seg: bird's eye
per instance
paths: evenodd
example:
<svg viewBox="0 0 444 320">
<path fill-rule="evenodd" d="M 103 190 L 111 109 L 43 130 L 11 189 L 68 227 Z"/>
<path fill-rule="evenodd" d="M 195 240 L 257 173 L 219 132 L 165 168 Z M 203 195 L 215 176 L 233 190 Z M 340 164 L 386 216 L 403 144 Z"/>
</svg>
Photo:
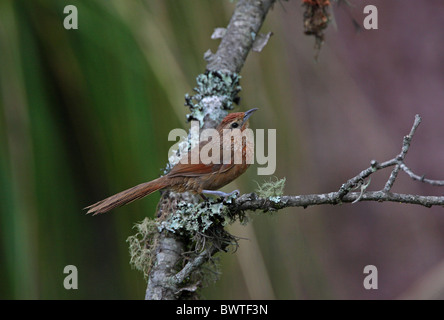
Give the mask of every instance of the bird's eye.
<svg viewBox="0 0 444 320">
<path fill-rule="evenodd" d="M 233 122 L 231 126 L 232 128 L 236 128 L 240 125 L 236 122 L 235 122 L 234 123 Z"/>
</svg>

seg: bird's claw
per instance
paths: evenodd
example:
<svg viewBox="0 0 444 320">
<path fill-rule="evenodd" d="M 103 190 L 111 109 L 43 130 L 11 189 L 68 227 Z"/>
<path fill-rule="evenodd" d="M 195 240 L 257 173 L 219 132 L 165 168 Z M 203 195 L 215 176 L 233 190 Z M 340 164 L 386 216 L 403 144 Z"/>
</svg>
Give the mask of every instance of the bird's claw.
<svg viewBox="0 0 444 320">
<path fill-rule="evenodd" d="M 235 190 L 229 193 L 221 192 L 223 191 L 209 190 L 204 190 L 203 189 L 202 194 L 208 194 L 223 198 L 224 200 L 224 202 L 228 199 L 234 195 L 235 195 L 236 198 L 240 193 L 239 190 Z"/>
</svg>

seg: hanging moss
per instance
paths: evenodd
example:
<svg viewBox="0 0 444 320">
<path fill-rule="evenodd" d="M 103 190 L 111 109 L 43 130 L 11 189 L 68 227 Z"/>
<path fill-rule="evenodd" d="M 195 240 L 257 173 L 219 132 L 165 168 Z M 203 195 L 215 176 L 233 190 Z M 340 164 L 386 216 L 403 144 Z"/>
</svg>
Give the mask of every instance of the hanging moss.
<svg viewBox="0 0 444 320">
<path fill-rule="evenodd" d="M 153 262 L 154 252 L 156 245 L 157 225 L 156 221 L 146 217 L 142 222 L 135 224 L 134 228 L 137 230 L 136 234 L 129 237 L 125 240 L 129 243 L 130 263 L 134 268 L 142 272 L 145 279 L 147 279 Z"/>
<path fill-rule="evenodd" d="M 202 251 L 207 245 L 212 244 L 225 251 L 228 246 L 237 247 L 237 239 L 226 231 L 223 227 L 238 219 L 244 224 L 248 219 L 244 213 L 238 213 L 234 215 L 229 212 L 224 204 L 231 203 L 238 195 L 235 193 L 225 198 L 211 198 L 206 201 L 195 204 L 183 201 L 179 202 L 173 214 L 164 220 L 158 222 L 154 220 L 147 218 L 133 227 L 138 231 L 132 236 L 128 237 L 127 242 L 129 243 L 130 263 L 134 268 L 142 272 L 145 278 L 148 277 L 153 261 L 156 245 L 157 235 L 164 231 L 171 232 L 179 236 L 183 236 L 191 240 L 188 244 L 188 254 L 190 257 Z M 207 272 L 213 276 L 208 278 L 214 280 L 214 276 L 220 274 L 216 262 L 212 261 L 211 265 L 206 265 Z M 200 279 L 205 279 L 208 277 L 204 276 Z"/>
</svg>

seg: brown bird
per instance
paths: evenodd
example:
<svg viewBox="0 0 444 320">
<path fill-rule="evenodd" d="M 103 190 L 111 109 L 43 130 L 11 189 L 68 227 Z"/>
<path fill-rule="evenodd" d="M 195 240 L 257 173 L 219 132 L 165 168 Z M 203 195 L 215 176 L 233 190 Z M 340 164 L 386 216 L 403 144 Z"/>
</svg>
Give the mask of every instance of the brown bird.
<svg viewBox="0 0 444 320">
<path fill-rule="evenodd" d="M 241 138 L 242 143 L 233 143 L 233 139 L 229 134 L 242 134 L 249 125 L 248 119 L 258 108 L 254 108 L 245 112 L 231 113 L 225 117 L 216 129 L 221 139 L 212 139 L 199 144 L 194 148 L 199 148 L 199 161 L 194 164 L 189 161 L 194 149 L 183 155 L 181 159 L 171 170 L 168 174 L 151 181 L 143 183 L 109 197 L 85 208 L 90 213 L 96 214 L 103 213 L 136 200 L 140 199 L 158 190 L 168 188 L 177 192 L 183 192 L 190 191 L 201 195 L 205 201 L 206 198 L 204 194 L 212 194 L 218 196 L 227 196 L 238 190 L 228 194 L 216 190 L 226 185 L 234 180 L 246 171 L 252 161 L 247 161 L 252 152 L 254 142 Z M 212 151 L 219 151 L 219 155 L 215 154 L 215 158 L 222 160 L 208 163 L 208 161 L 202 162 L 202 155 L 200 152 L 204 147 L 210 151 L 207 156 L 212 157 Z M 224 150 L 229 152 L 230 157 L 229 161 L 223 161 Z M 241 156 L 241 162 L 237 161 Z M 229 142 L 227 146 L 227 142 L 229 138 Z"/>
</svg>

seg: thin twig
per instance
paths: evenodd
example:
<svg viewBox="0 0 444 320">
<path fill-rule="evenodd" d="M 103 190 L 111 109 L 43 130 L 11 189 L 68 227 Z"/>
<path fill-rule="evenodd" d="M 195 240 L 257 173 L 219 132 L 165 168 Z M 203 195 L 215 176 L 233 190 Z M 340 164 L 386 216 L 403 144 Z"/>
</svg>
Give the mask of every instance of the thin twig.
<svg viewBox="0 0 444 320">
<path fill-rule="evenodd" d="M 371 161 L 371 166 L 366 169 L 362 171 L 356 176 L 350 179 L 345 183 L 341 186 L 338 192 L 338 202 L 358 184 L 363 181 L 376 171 L 389 167 L 393 166 L 397 164 L 396 158 L 380 163 L 374 160 Z"/>
<path fill-rule="evenodd" d="M 397 159 L 398 163 L 393 170 L 383 190 L 386 192 L 390 191 L 395 181 L 400 169 L 400 167 L 404 160 L 410 146 L 411 141 L 415 132 L 417 128 L 421 122 L 421 117 L 417 114 L 415 117 L 414 123 L 409 134 L 408 135 L 404 137 L 403 142 L 401 153 L 398 155 L 396 159 Z"/>
<path fill-rule="evenodd" d="M 400 168 L 411 178 L 418 181 L 426 183 L 431 185 L 438 186 L 444 186 L 444 180 L 433 180 L 425 178 L 425 176 L 424 175 L 420 176 L 413 173 L 411 169 L 407 167 L 403 162 L 401 165 L 400 163 Z"/>
<path fill-rule="evenodd" d="M 211 246 L 207 248 L 189 262 L 176 274 L 172 276 L 169 282 L 177 286 L 181 284 L 196 270 L 211 258 L 211 257 L 220 250 L 216 246 Z"/>
</svg>

